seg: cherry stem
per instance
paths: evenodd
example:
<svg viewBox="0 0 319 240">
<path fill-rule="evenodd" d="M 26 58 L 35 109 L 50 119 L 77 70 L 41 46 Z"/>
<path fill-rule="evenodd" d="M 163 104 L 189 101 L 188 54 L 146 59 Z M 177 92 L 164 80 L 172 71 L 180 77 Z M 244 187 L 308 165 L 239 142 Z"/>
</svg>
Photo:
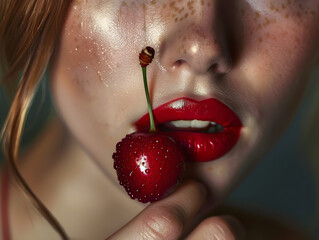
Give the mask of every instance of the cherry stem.
<svg viewBox="0 0 319 240">
<path fill-rule="evenodd" d="M 148 109 L 150 121 L 150 132 L 156 132 L 156 128 L 154 120 L 153 112 L 151 104 L 149 92 L 148 88 L 147 77 L 146 70 L 146 66 L 144 67 L 142 67 L 143 76 L 145 92 L 148 106 Z"/>
</svg>

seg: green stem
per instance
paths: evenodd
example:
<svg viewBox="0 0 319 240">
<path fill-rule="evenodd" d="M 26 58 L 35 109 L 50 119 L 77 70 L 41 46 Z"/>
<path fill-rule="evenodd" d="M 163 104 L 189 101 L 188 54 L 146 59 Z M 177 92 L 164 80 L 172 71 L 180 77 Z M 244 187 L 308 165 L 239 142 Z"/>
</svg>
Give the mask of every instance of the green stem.
<svg viewBox="0 0 319 240">
<path fill-rule="evenodd" d="M 146 67 L 142 67 L 143 75 L 144 85 L 146 97 L 148 106 L 148 110 L 150 119 L 150 132 L 156 132 L 156 129 L 154 119 L 153 112 L 150 99 L 149 93 L 147 80 Z"/>
</svg>

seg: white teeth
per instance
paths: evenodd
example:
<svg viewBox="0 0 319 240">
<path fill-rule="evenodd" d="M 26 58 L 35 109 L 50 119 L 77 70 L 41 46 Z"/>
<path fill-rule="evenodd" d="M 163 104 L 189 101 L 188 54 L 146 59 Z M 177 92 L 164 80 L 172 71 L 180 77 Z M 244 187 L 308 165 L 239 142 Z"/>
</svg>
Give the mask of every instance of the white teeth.
<svg viewBox="0 0 319 240">
<path fill-rule="evenodd" d="M 178 128 L 205 128 L 209 126 L 212 122 L 208 121 L 194 120 L 179 120 L 175 121 L 171 121 L 170 124 L 175 127 Z"/>
</svg>

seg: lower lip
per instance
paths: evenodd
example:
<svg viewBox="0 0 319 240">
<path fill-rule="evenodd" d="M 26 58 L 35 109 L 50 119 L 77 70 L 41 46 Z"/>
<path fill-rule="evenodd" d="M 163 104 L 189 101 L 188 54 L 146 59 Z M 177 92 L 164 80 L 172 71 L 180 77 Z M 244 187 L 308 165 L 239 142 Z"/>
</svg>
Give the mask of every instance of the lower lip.
<svg viewBox="0 0 319 240">
<path fill-rule="evenodd" d="M 186 152 L 187 159 L 191 161 L 199 162 L 203 162 L 212 161 L 217 159 L 221 157 L 231 150 L 238 140 L 240 135 L 240 127 L 229 127 L 218 133 L 201 133 L 195 132 L 173 131 L 168 131 L 164 133 L 173 138 L 179 145 L 183 147 Z"/>
<path fill-rule="evenodd" d="M 224 129 L 220 132 L 212 133 L 207 133 L 200 131 L 197 132 L 193 131 L 177 130 L 171 129 L 172 130 L 160 129 L 160 132 L 173 138 L 184 150 L 189 161 L 200 162 L 206 162 L 215 160 L 222 157 L 232 149 L 239 139 L 242 125 L 239 119 L 235 113 L 225 105 L 216 99 L 213 98 L 200 101 L 186 98 L 181 98 L 169 102 L 158 107 L 153 111 L 156 125 L 160 127 L 164 123 L 179 120 L 191 120 L 195 119 L 205 121 L 215 122 L 221 125 Z M 146 131 L 149 126 L 149 116 L 147 113 L 135 123 L 138 131 Z"/>
</svg>

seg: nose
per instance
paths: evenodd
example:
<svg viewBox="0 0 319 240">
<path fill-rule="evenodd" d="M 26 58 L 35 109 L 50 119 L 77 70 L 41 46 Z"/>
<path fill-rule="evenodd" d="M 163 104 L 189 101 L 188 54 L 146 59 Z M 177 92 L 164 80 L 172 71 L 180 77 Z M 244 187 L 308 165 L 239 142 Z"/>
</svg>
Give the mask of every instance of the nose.
<svg viewBox="0 0 319 240">
<path fill-rule="evenodd" d="M 160 60 L 163 67 L 168 71 L 174 72 L 187 69 L 195 74 L 205 74 L 209 72 L 222 75 L 228 73 L 232 67 L 232 61 L 228 45 L 227 30 L 223 25 L 222 17 L 218 13 L 218 0 L 210 0 L 211 4 L 209 7 L 203 6 L 202 7 L 198 6 L 196 13 L 196 16 L 192 16 L 182 21 L 172 23 L 172 26 L 164 39 L 160 48 Z"/>
</svg>

